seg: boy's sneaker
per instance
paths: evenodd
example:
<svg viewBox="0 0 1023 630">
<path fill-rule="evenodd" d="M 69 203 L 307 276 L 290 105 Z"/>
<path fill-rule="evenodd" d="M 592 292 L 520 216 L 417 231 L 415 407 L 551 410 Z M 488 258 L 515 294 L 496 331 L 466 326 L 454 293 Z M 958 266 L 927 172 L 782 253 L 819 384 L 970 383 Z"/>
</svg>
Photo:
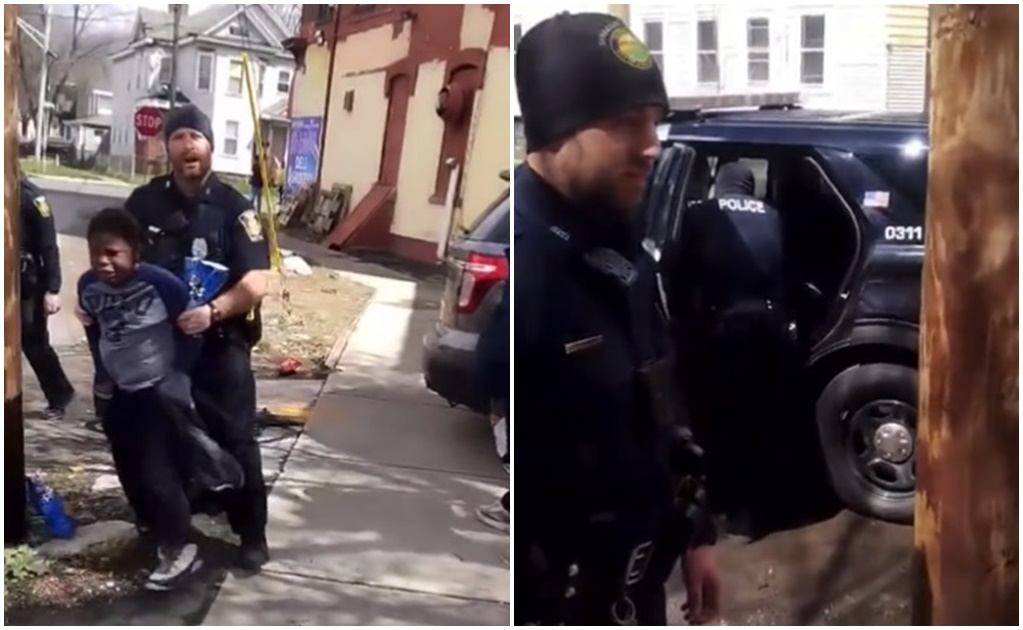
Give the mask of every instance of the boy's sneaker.
<svg viewBox="0 0 1023 630">
<path fill-rule="evenodd" d="M 42 413 L 42 418 L 45 420 L 59 420 L 64 418 L 68 409 L 75 400 L 75 394 L 73 391 L 62 404 L 50 405 L 47 406 Z"/>
<path fill-rule="evenodd" d="M 192 574 L 200 568 L 201 562 L 198 558 L 198 550 L 196 545 L 189 543 L 177 548 L 169 548 L 161 547 L 158 551 L 158 565 L 150 575 L 145 585 L 146 590 L 162 591 L 171 589 L 178 580 L 184 576 Z"/>
<path fill-rule="evenodd" d="M 476 514 L 479 520 L 486 525 L 493 528 L 506 533 L 510 531 L 510 514 L 503 506 L 499 498 L 494 503 L 482 506 L 476 510 Z"/>
</svg>

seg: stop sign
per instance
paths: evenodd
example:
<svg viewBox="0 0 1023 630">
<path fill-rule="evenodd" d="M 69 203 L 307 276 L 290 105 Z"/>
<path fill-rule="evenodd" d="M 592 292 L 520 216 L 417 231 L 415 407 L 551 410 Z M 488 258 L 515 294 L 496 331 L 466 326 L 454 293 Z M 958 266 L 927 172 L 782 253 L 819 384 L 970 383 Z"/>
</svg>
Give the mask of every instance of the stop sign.
<svg viewBox="0 0 1023 630">
<path fill-rule="evenodd" d="M 143 137 L 152 137 L 157 135 L 161 132 L 163 125 L 163 114 L 161 110 L 155 107 L 147 107 L 140 107 L 136 112 L 134 122 L 136 131 Z"/>
</svg>

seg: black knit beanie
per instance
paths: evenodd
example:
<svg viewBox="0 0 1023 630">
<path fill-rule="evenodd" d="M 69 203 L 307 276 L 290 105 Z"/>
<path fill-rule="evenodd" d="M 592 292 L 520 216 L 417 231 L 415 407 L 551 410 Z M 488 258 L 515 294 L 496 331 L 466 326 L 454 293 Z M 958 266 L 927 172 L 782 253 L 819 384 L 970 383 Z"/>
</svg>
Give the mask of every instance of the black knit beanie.
<svg viewBox="0 0 1023 630">
<path fill-rule="evenodd" d="M 668 99 L 661 72 L 646 46 L 615 16 L 595 13 L 562 13 L 541 22 L 525 33 L 517 48 L 515 63 L 516 86 L 524 128 L 527 152 L 545 148 L 606 117 L 637 106 L 656 105 L 668 110 Z"/>
<path fill-rule="evenodd" d="M 204 135 L 212 146 L 214 141 L 211 123 L 207 115 L 193 103 L 176 107 L 168 112 L 164 124 L 164 137 L 169 139 L 176 130 L 184 128 L 192 129 Z"/>
</svg>

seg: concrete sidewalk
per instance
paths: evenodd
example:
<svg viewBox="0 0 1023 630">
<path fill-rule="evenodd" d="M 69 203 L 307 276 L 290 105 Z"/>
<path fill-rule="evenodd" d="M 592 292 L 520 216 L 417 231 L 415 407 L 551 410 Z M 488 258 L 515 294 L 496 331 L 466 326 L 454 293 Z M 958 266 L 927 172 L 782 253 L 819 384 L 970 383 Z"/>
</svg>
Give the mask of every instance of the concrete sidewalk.
<svg viewBox="0 0 1023 630">
<path fill-rule="evenodd" d="M 271 494 L 269 540 L 273 559 L 261 575 L 247 579 L 228 576 L 204 623 L 212 625 L 509 625 L 510 575 L 500 556 L 508 550 L 508 537 L 480 525 L 473 516 L 476 505 L 494 500 L 509 484 L 495 456 L 488 423 L 477 415 L 453 409 L 423 388 L 419 362 L 420 339 L 436 313 L 437 292 L 404 280 L 352 274 L 352 279 L 375 287 L 376 293 L 352 335 L 337 371 L 329 377 L 303 436 L 297 442 Z"/>
</svg>

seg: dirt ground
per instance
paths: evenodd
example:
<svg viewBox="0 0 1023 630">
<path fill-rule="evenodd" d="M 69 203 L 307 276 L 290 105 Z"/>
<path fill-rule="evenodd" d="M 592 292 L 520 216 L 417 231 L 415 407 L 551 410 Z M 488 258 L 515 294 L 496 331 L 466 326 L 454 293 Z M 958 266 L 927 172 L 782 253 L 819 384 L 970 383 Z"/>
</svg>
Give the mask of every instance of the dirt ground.
<svg viewBox="0 0 1023 630">
<path fill-rule="evenodd" d="M 843 511 L 826 520 L 775 533 L 763 539 L 749 543 L 727 540 L 721 542 L 718 557 L 723 579 L 724 597 L 721 625 L 745 626 L 756 625 L 909 625 L 911 620 L 911 590 L 912 528 L 884 523 Z M 669 624 L 685 626 L 680 608 L 685 599 L 679 575 L 670 582 Z"/>
<path fill-rule="evenodd" d="M 335 271 L 314 265 L 311 276 L 274 274 L 269 297 L 265 300 L 262 308 L 263 326 L 263 338 L 254 351 L 254 366 L 261 375 L 276 372 L 281 362 L 290 358 L 300 362 L 299 375 L 320 375 L 324 362 L 338 338 L 343 332 L 351 329 L 371 296 L 371 289 L 348 279 Z M 283 299 L 285 288 L 290 299 Z"/>
</svg>

